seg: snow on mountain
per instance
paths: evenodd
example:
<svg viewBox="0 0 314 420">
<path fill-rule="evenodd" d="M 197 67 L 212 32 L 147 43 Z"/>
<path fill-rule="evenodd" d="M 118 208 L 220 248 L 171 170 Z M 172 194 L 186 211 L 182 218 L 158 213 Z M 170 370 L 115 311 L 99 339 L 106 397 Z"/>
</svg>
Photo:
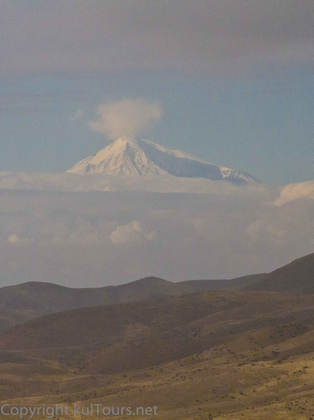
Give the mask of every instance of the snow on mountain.
<svg viewBox="0 0 314 420">
<path fill-rule="evenodd" d="M 255 178 L 243 172 L 211 164 L 180 151 L 169 150 L 150 141 L 130 138 L 123 136 L 96 154 L 81 161 L 68 171 L 61 173 L 22 173 L 0 172 L 0 190 L 18 190 L 59 191 L 85 192 L 90 191 L 109 191 L 114 192 L 133 191 L 168 193 L 221 194 L 239 194 L 238 185 L 251 185 L 253 190 L 265 188 Z"/>
<path fill-rule="evenodd" d="M 119 138 L 114 142 L 94 155 L 84 159 L 67 171 L 68 173 L 81 174 L 98 174 L 111 175 L 136 176 L 167 176 L 185 178 L 205 178 L 215 181 L 222 180 L 226 180 L 236 184 L 245 184 L 258 181 L 247 173 L 211 164 L 180 151 L 167 149 L 162 146 L 147 140 L 139 139 L 124 136 Z"/>
</svg>

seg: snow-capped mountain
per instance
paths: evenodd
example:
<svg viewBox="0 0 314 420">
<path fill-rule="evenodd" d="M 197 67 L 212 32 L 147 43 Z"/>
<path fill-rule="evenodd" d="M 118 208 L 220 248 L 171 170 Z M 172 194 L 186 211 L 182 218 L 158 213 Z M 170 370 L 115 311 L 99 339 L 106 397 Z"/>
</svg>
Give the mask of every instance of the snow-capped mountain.
<svg viewBox="0 0 314 420">
<path fill-rule="evenodd" d="M 136 176 L 165 176 L 195 178 L 205 178 L 216 181 L 219 180 L 225 180 L 240 184 L 245 184 L 251 182 L 258 182 L 255 178 L 244 172 L 214 165 L 180 151 L 167 149 L 162 146 L 147 140 L 124 136 L 119 138 L 114 142 L 94 155 L 84 159 L 67 171 L 68 173 L 83 174 L 100 174 L 113 175 Z"/>
</svg>

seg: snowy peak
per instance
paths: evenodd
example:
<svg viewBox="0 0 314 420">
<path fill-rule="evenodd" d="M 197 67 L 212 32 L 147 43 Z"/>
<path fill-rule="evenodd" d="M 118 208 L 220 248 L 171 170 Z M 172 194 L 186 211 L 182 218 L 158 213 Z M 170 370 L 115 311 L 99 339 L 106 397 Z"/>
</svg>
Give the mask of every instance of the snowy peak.
<svg viewBox="0 0 314 420">
<path fill-rule="evenodd" d="M 145 154 L 140 144 L 145 141 L 125 136 L 119 138 L 114 142 L 94 155 L 87 158 L 81 161 L 68 171 L 74 173 L 85 174 L 98 173 L 112 175 L 124 175 L 131 176 L 138 175 L 142 176 L 149 175 L 167 175 L 167 173 L 156 165 Z"/>
<path fill-rule="evenodd" d="M 147 140 L 124 136 L 119 138 L 114 142 L 94 155 L 82 160 L 66 172 L 81 174 L 101 174 L 131 176 L 168 176 L 198 178 L 205 178 L 213 180 L 227 180 L 236 183 L 243 184 L 257 180 L 246 173 L 214 165 L 189 155 L 178 150 L 171 150 L 167 149 L 162 146 Z"/>
</svg>

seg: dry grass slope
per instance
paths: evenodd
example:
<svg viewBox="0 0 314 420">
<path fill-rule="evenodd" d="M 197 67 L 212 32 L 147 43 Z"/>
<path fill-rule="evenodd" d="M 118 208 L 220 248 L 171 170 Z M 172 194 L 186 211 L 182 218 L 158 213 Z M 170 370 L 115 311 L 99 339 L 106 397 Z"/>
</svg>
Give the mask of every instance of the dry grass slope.
<svg viewBox="0 0 314 420">
<path fill-rule="evenodd" d="M 210 291 L 155 301 L 78 309 L 44 316 L 16 326 L 3 332 L 0 337 L 0 401 L 4 403 L 36 406 L 43 404 L 80 404 L 88 407 L 91 403 L 101 403 L 107 406 L 158 406 L 159 417 L 166 420 L 209 419 L 309 419 L 314 416 L 314 296 L 296 296 L 278 293 L 237 291 Z M 112 416 L 117 420 L 128 416 Z"/>
</svg>

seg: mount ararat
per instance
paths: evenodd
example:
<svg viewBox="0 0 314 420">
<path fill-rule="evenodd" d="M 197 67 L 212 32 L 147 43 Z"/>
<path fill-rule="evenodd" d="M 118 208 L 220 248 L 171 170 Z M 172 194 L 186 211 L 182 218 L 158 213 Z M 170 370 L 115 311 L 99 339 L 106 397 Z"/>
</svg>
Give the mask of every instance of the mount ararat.
<svg viewBox="0 0 314 420">
<path fill-rule="evenodd" d="M 224 180 L 237 184 L 245 184 L 258 181 L 247 173 L 215 165 L 189 155 L 179 150 L 170 150 L 160 145 L 147 140 L 123 136 L 94 155 L 86 158 L 79 162 L 68 171 L 68 173 L 83 174 L 98 174 L 132 176 L 146 176 L 144 177 L 167 176 L 189 178 L 203 178 L 215 181 Z"/>
<path fill-rule="evenodd" d="M 259 180 L 244 172 L 212 164 L 178 150 L 171 150 L 150 141 L 126 136 L 122 136 L 112 143 L 95 154 L 82 160 L 65 172 L 53 173 L 0 172 L 0 189 L 24 190 L 59 191 L 83 192 L 94 191 L 109 191 L 113 192 L 138 191 L 164 193 L 223 194 L 239 186 L 263 187 Z"/>
</svg>

